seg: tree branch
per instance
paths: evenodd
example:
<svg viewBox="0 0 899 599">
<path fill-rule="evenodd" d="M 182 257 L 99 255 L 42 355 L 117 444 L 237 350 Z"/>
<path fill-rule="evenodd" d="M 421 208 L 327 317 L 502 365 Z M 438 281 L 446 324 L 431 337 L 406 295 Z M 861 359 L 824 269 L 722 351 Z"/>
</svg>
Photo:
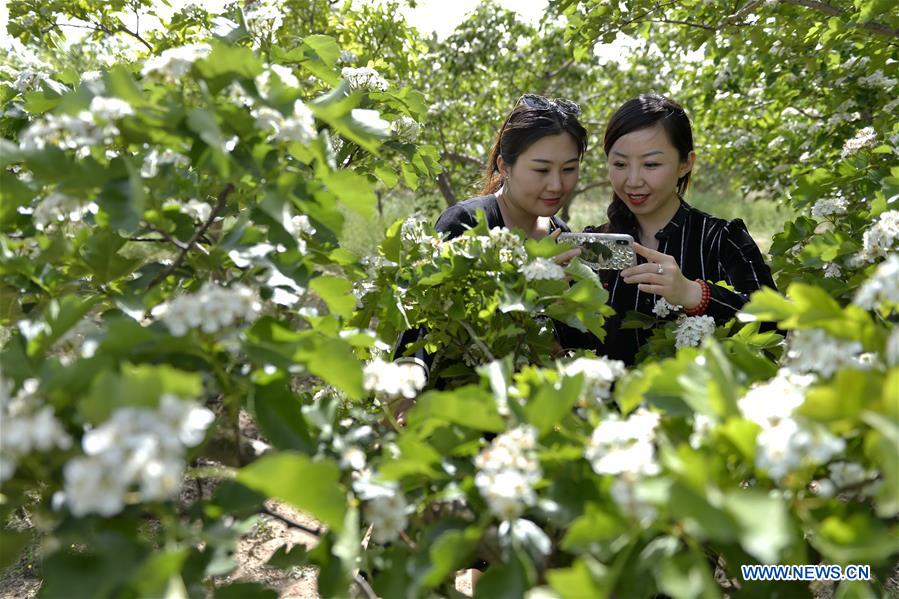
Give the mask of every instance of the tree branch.
<svg viewBox="0 0 899 599">
<path fill-rule="evenodd" d="M 184 247 L 181 250 L 177 258 L 148 285 L 147 289 L 150 289 L 162 281 L 179 267 L 184 260 L 188 252 L 205 233 L 219 213 L 224 208 L 228 195 L 234 191 L 235 187 L 231 182 L 218 195 L 216 204 L 206 221 L 194 234 Z"/>
<path fill-rule="evenodd" d="M 267 506 L 263 505 L 260 512 L 280 520 L 289 526 L 299 529 L 314 536 L 319 537 L 323 534 L 324 530 L 320 527 L 316 528 L 311 528 L 288 517 L 278 513 L 271 509 Z"/>
<path fill-rule="evenodd" d="M 450 160 L 459 163 L 472 165 L 482 170 L 485 166 L 484 162 L 480 159 L 470 156 L 453 152 L 446 151 L 441 154 L 441 160 Z"/>
<path fill-rule="evenodd" d="M 846 15 L 846 11 L 822 1 L 816 0 L 780 0 L 781 2 L 805 7 L 822 13 L 831 16 L 842 17 Z M 854 23 L 855 27 L 867 30 L 885 36 L 895 38 L 899 38 L 899 30 L 880 23 L 870 22 Z"/>
<path fill-rule="evenodd" d="M 437 184 L 446 202 L 449 208 L 459 202 L 453 190 L 450 182 L 445 172 L 443 172 L 437 175 Z"/>
</svg>

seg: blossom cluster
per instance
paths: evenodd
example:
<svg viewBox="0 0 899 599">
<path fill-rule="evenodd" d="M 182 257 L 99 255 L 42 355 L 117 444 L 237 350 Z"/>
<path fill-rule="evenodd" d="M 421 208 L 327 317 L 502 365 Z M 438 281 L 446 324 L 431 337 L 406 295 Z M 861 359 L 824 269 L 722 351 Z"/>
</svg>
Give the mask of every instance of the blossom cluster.
<svg viewBox="0 0 899 599">
<path fill-rule="evenodd" d="M 658 474 L 660 469 L 656 459 L 653 441 L 655 432 L 660 420 L 658 415 L 649 411 L 644 408 L 640 408 L 623 421 L 618 414 L 613 414 L 605 418 L 594 430 L 585 450 L 585 456 L 597 474 L 622 475 L 626 478 L 633 478 Z"/>
<path fill-rule="evenodd" d="M 491 512 L 497 517 L 505 521 L 510 521 L 519 517 L 527 507 L 536 504 L 536 496 L 533 486 L 540 480 L 542 473 L 536 455 L 537 430 L 531 426 L 523 425 L 499 435 L 473 461 L 478 470 L 474 481 L 480 493 L 485 499 Z"/>
<path fill-rule="evenodd" d="M 408 524 L 408 515 L 410 508 L 398 484 L 394 481 L 382 481 L 369 468 L 354 473 L 353 488 L 358 497 L 366 502 L 363 512 L 364 519 L 372 525 L 372 540 L 380 544 L 388 543 L 397 539 Z"/>
<path fill-rule="evenodd" d="M 792 369 L 801 373 L 817 373 L 826 378 L 831 376 L 841 369 L 850 366 L 858 366 L 863 347 L 861 343 L 854 341 L 843 341 L 835 339 L 822 330 L 818 329 L 796 330 L 791 333 L 790 342 L 786 354 L 786 364 Z"/>
<path fill-rule="evenodd" d="M 25 152 L 42 150 L 49 146 L 56 146 L 63 150 L 76 150 L 78 157 L 85 157 L 89 155 L 92 147 L 109 145 L 119 132 L 118 128 L 101 114 L 96 117 L 91 111 L 82 111 L 77 114 L 50 114 L 33 122 L 20 136 L 20 148 Z"/>
<path fill-rule="evenodd" d="M 152 314 L 163 321 L 174 336 L 183 336 L 192 328 L 200 327 L 205 333 L 214 333 L 231 325 L 241 319 L 249 322 L 261 311 L 261 305 L 250 288 L 240 285 L 225 288 L 208 281 L 197 293 L 177 297 L 154 308 Z"/>
<path fill-rule="evenodd" d="M 344 67 L 341 71 L 341 76 L 349 84 L 352 89 L 357 90 L 379 91 L 384 92 L 389 88 L 389 84 L 375 69 L 368 67 L 361 67 L 357 68 L 351 67 Z"/>
<path fill-rule="evenodd" d="M 670 313 L 677 312 L 683 309 L 683 306 L 679 305 L 674 305 L 670 303 L 663 297 L 661 297 L 656 302 L 652 310 L 654 314 L 660 318 L 666 318 Z"/>
<path fill-rule="evenodd" d="M 291 69 L 282 65 L 276 64 L 269 64 L 267 69 L 255 78 L 255 85 L 260 94 L 264 97 L 269 97 L 271 93 L 273 85 L 273 79 L 277 79 L 282 87 L 297 88 L 300 86 L 300 82 Z"/>
<path fill-rule="evenodd" d="M 86 432 L 81 443 L 84 456 L 73 458 L 64 467 L 64 499 L 73 514 L 80 517 L 90 513 L 96 513 L 108 517 L 120 512 L 126 504 L 126 496 L 132 487 L 137 486 L 141 501 L 159 501 L 172 497 L 179 489 L 185 466 L 185 447 L 199 446 L 214 418 L 213 412 L 192 401 L 187 401 L 165 393 L 160 399 L 158 408 L 126 407 L 117 409 L 108 420 L 99 426 Z"/>
<path fill-rule="evenodd" d="M 434 259 L 439 255 L 442 245 L 440 237 L 428 233 L 425 228 L 425 221 L 417 217 L 409 217 L 402 223 L 400 231 L 400 240 L 402 244 L 404 254 L 418 254 L 427 259 Z"/>
<path fill-rule="evenodd" d="M 863 235 L 863 243 L 862 258 L 868 262 L 872 262 L 876 259 L 885 257 L 899 239 L 899 210 L 889 210 L 881 214 L 878 219 Z"/>
<path fill-rule="evenodd" d="M 862 149 L 873 145 L 876 140 L 876 133 L 872 126 L 861 129 L 851 138 L 845 142 L 841 154 L 841 158 L 845 159 Z"/>
<path fill-rule="evenodd" d="M 713 317 L 707 315 L 695 316 L 691 316 L 681 315 L 677 321 L 677 326 L 675 330 L 675 348 L 699 346 L 703 339 L 708 336 L 713 334 L 715 330 L 715 321 Z"/>
<path fill-rule="evenodd" d="M 593 403 L 600 403 L 610 399 L 612 383 L 625 372 L 625 366 L 622 361 L 614 360 L 604 357 L 596 358 L 577 358 L 573 362 L 560 366 L 560 372 L 567 377 L 572 377 L 578 375 L 583 375 L 584 381 L 582 396 Z"/>
<path fill-rule="evenodd" d="M 813 481 L 813 488 L 815 493 L 823 497 L 832 497 L 838 493 L 846 492 L 859 498 L 867 497 L 875 493 L 880 483 L 877 479 L 877 472 L 867 470 L 861 465 L 855 462 L 836 462 L 828 465 L 829 477 Z"/>
<path fill-rule="evenodd" d="M 14 397 L 10 397 L 6 381 L 0 378 L 0 483 L 12 477 L 21 458 L 35 451 L 45 452 L 54 448 L 69 449 L 73 442 L 55 416 L 54 408 L 44 403 L 37 395 L 39 380 L 29 379 L 23 382 L 22 386 Z"/>
<path fill-rule="evenodd" d="M 81 222 L 86 214 L 91 213 L 96 214 L 99 210 L 99 206 L 93 202 L 84 203 L 79 199 L 57 191 L 52 191 L 43 198 L 39 200 L 33 211 L 33 220 L 37 229 L 42 231 L 47 229 L 51 224 L 68 221 L 75 222 Z"/>
<path fill-rule="evenodd" d="M 842 197 L 826 198 L 818 200 L 811 208 L 811 215 L 817 217 L 824 217 L 834 215 L 842 215 L 847 213 L 848 201 Z"/>
<path fill-rule="evenodd" d="M 877 267 L 875 273 L 861 286 L 852 302 L 865 309 L 874 309 L 881 305 L 899 306 L 899 253 L 893 253 Z"/>
<path fill-rule="evenodd" d="M 504 264 L 509 264 L 518 269 L 522 269 L 527 262 L 528 257 L 522 241 L 517 235 L 508 229 L 500 227 L 493 227 L 487 235 L 465 236 L 456 237 L 448 242 L 450 248 L 454 255 L 458 255 L 473 259 L 484 257 L 490 257 Z"/>
<path fill-rule="evenodd" d="M 158 173 L 160 165 L 174 164 L 177 167 L 187 167 L 190 163 L 189 159 L 185 156 L 170 149 L 164 149 L 161 153 L 154 147 L 144 158 L 141 168 L 141 176 L 145 178 L 154 178 Z"/>
<path fill-rule="evenodd" d="M 391 133 L 400 141 L 406 143 L 414 143 L 418 137 L 420 126 L 416 120 L 407 116 L 402 116 L 391 122 Z"/>
<path fill-rule="evenodd" d="M 380 359 L 376 359 L 364 366 L 363 375 L 363 385 L 365 390 L 379 394 L 388 398 L 414 398 L 427 382 L 426 373 L 422 367 L 414 363 L 404 363 L 386 362 Z"/>
<path fill-rule="evenodd" d="M 279 110 L 266 106 L 256 107 L 251 114 L 256 120 L 255 125 L 257 129 L 267 131 L 270 139 L 308 143 L 317 136 L 314 115 L 310 108 L 300 100 L 295 100 L 292 114 L 285 117 Z"/>
<path fill-rule="evenodd" d="M 211 53 L 212 49 L 210 45 L 205 43 L 198 43 L 167 49 L 158 55 L 148 58 L 141 71 L 142 77 L 157 74 L 163 78 L 172 81 L 177 81 L 186 75 L 197 60 L 205 58 Z"/>
<path fill-rule="evenodd" d="M 738 406 L 745 418 L 759 425 L 761 430 L 757 438 L 756 466 L 775 480 L 781 481 L 786 475 L 804 465 L 822 465 L 845 449 L 845 442 L 822 426 L 801 421 L 794 417 L 794 411 L 804 403 L 806 390 L 815 380 L 815 376 L 799 374 L 783 367 L 775 377 L 766 382 L 753 385 L 743 397 L 738 400 Z"/>
<path fill-rule="evenodd" d="M 522 271 L 527 280 L 561 280 L 565 278 L 565 273 L 562 267 L 552 260 L 539 257 L 522 267 Z"/>
</svg>

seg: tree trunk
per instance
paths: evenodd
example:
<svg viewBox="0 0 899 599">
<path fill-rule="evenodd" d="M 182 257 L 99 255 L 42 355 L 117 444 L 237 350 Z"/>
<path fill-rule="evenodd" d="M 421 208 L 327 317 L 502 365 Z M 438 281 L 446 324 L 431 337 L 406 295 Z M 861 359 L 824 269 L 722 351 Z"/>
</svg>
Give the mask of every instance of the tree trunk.
<svg viewBox="0 0 899 599">
<path fill-rule="evenodd" d="M 450 182 L 445 172 L 439 174 L 437 177 L 437 184 L 446 202 L 448 207 L 455 205 L 458 201 Z"/>
</svg>

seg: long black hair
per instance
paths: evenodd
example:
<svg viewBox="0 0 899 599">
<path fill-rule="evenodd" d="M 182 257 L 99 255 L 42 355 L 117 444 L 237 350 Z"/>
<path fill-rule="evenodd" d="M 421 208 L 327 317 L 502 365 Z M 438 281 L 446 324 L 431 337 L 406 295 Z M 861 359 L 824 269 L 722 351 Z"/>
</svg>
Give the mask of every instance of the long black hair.
<svg viewBox="0 0 899 599">
<path fill-rule="evenodd" d="M 488 158 L 482 185 L 482 195 L 494 193 L 502 186 L 502 177 L 499 171 L 498 159 L 500 155 L 508 166 L 514 165 L 520 155 L 536 142 L 546 136 L 564 133 L 570 134 L 578 146 L 579 158 L 583 158 L 587 148 L 587 131 L 580 123 L 574 113 L 561 108 L 550 100 L 550 107 L 534 108 L 521 101 L 511 112 L 498 133 Z"/>
<path fill-rule="evenodd" d="M 608 157 L 614 143 L 623 136 L 633 132 L 659 125 L 665 130 L 669 140 L 678 152 L 681 162 L 686 161 L 694 148 L 691 123 L 684 109 L 671 99 L 657 94 L 643 94 L 625 102 L 613 115 L 606 129 L 604 139 L 604 151 Z M 605 232 L 628 233 L 637 227 L 636 218 L 625 203 L 613 190 L 612 199 L 607 211 L 609 222 L 602 228 Z M 682 196 L 688 188 L 691 172 L 689 171 L 677 180 L 677 196 Z"/>
</svg>

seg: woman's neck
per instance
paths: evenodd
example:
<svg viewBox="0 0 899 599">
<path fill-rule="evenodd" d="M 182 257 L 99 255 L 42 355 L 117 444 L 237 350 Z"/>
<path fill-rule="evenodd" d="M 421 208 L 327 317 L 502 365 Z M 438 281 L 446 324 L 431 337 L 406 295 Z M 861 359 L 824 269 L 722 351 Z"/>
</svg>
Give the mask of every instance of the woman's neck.
<svg viewBox="0 0 899 599">
<path fill-rule="evenodd" d="M 649 246 L 656 244 L 655 234 L 669 223 L 680 208 L 680 199 L 676 201 L 670 202 L 665 206 L 665 211 L 646 215 L 635 215 L 639 227 L 642 245 Z"/>
<path fill-rule="evenodd" d="M 529 214 L 518 209 L 509 201 L 504 188 L 500 188 L 496 193 L 497 201 L 499 208 L 505 224 L 509 228 L 518 228 L 524 231 L 529 238 L 542 238 L 546 232 L 541 230 L 541 224 L 539 216 Z"/>
</svg>

